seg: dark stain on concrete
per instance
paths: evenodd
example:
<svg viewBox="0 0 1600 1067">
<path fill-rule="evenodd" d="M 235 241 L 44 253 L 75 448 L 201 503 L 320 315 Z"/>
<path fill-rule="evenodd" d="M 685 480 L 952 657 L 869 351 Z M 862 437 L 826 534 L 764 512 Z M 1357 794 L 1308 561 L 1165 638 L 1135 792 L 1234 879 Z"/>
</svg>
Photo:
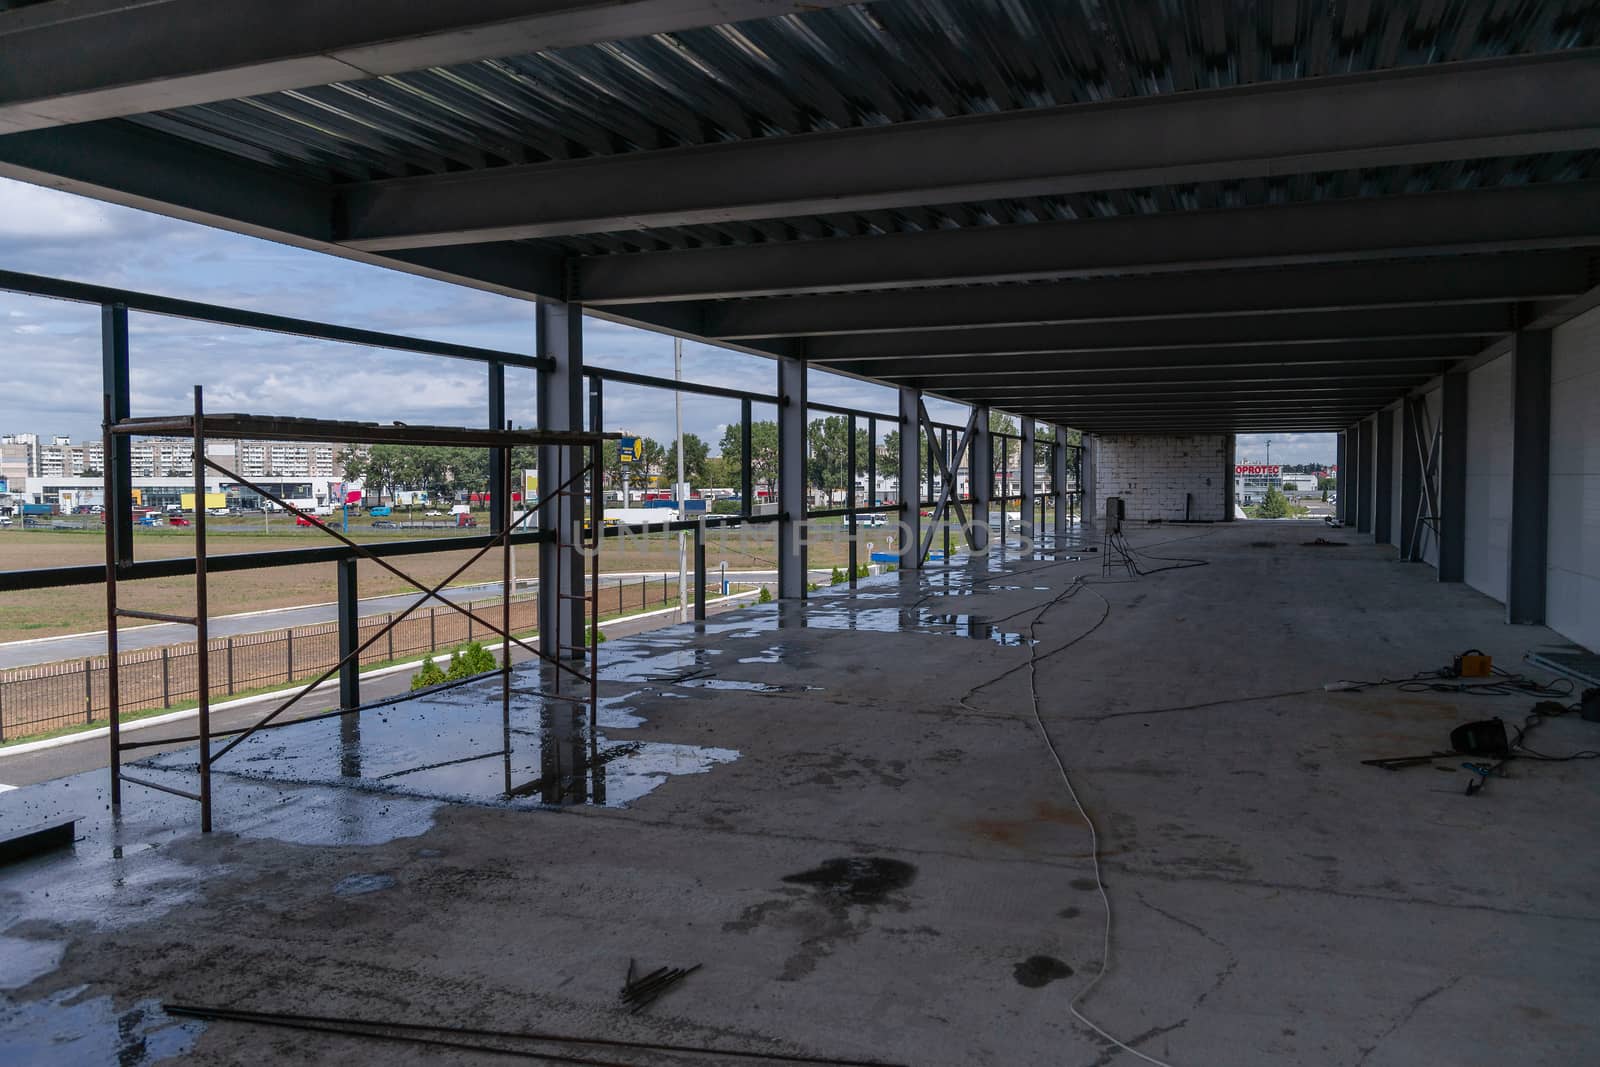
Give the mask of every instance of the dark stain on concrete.
<svg viewBox="0 0 1600 1067">
<path fill-rule="evenodd" d="M 1058 912 L 1058 917 L 1069 919 L 1075 918 L 1081 915 L 1081 910 L 1076 907 L 1067 907 Z"/>
<path fill-rule="evenodd" d="M 817 868 L 784 877 L 786 883 L 810 886 L 822 896 L 846 903 L 870 905 L 882 903 L 890 894 L 909 885 L 915 879 L 916 867 L 906 862 L 880 857 L 851 857 L 826 860 Z"/>
<path fill-rule="evenodd" d="M 1074 889 L 1082 891 L 1094 891 L 1098 888 L 1095 880 L 1091 878 L 1078 878 L 1072 880 L 1069 884 Z"/>
<path fill-rule="evenodd" d="M 1071 976 L 1074 972 L 1072 968 L 1057 958 L 1045 955 L 1034 955 L 1014 965 L 1014 977 L 1018 984 L 1028 988 L 1040 988 L 1054 981 Z"/>
</svg>

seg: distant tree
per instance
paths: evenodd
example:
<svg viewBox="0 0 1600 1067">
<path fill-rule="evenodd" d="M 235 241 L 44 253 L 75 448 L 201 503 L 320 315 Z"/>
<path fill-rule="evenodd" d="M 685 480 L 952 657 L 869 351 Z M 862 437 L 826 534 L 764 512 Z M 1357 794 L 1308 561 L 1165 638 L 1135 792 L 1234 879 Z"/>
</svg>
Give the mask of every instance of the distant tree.
<svg viewBox="0 0 1600 1067">
<path fill-rule="evenodd" d="M 709 445 L 695 433 L 684 433 L 684 460 L 685 478 L 693 485 L 705 486 L 706 466 L 709 455 Z M 675 440 L 667 447 L 663 469 L 666 478 L 670 481 L 676 479 L 677 463 L 677 445 Z"/>
<path fill-rule="evenodd" d="M 777 423 L 773 421 L 754 421 L 751 425 L 751 455 L 748 459 L 753 489 L 766 491 L 770 495 L 775 492 L 778 473 L 777 457 L 778 453 Z M 742 455 L 740 427 L 736 422 L 725 427 L 720 447 L 726 477 L 733 486 L 739 483 L 747 459 Z"/>
<path fill-rule="evenodd" d="M 1257 508 L 1256 517 L 1271 519 L 1290 517 L 1291 509 L 1288 499 L 1277 486 L 1269 486 L 1261 504 Z"/>
</svg>

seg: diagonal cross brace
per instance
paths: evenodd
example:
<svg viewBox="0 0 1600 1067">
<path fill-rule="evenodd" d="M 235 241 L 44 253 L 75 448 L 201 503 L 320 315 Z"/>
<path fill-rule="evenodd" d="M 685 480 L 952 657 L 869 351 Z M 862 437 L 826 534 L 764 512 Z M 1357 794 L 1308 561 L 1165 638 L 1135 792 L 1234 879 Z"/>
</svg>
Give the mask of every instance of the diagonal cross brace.
<svg viewBox="0 0 1600 1067">
<path fill-rule="evenodd" d="M 977 417 L 977 408 L 973 409 L 966 426 L 958 442 L 951 464 L 947 466 L 942 448 L 937 447 L 937 437 L 923 402 L 919 397 L 918 404 L 919 421 L 922 432 L 926 434 L 941 473 L 942 487 L 940 497 L 930 518 L 929 526 L 920 546 L 918 560 L 926 559 L 936 530 L 947 514 L 950 505 L 954 504 L 964 530 L 968 525 L 966 514 L 958 497 L 953 496 L 955 481 L 952 471 L 952 465 L 958 467 L 972 439 Z M 969 540 L 969 547 L 974 547 Z"/>
</svg>

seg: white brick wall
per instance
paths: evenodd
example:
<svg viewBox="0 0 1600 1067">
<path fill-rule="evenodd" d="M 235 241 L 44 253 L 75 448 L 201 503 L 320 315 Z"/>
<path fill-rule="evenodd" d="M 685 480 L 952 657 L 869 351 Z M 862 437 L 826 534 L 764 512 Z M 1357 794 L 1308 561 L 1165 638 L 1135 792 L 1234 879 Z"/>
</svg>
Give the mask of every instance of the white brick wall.
<svg viewBox="0 0 1600 1067">
<path fill-rule="evenodd" d="M 1109 496 L 1122 496 L 1129 520 L 1183 520 L 1188 495 L 1192 494 L 1188 518 L 1219 521 L 1228 518 L 1225 509 L 1225 472 L 1230 470 L 1231 459 L 1227 456 L 1228 438 L 1224 435 L 1106 435 L 1097 437 L 1096 487 L 1101 510 Z"/>
</svg>

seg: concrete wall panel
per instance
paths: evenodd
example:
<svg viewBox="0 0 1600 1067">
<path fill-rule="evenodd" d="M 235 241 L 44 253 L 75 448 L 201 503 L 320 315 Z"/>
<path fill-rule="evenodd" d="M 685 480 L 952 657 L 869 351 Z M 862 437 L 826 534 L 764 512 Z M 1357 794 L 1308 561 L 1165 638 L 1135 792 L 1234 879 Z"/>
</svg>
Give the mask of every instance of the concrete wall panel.
<svg viewBox="0 0 1600 1067">
<path fill-rule="evenodd" d="M 1552 402 L 1546 617 L 1548 626 L 1592 650 L 1600 651 L 1600 309 L 1595 309 L 1552 331 Z"/>
<path fill-rule="evenodd" d="M 1506 597 L 1512 489 L 1512 360 L 1503 356 L 1473 371 L 1469 376 L 1464 580 L 1471 586 L 1503 603 Z"/>
<path fill-rule="evenodd" d="M 1103 435 L 1097 438 L 1096 487 L 1099 500 L 1118 495 L 1124 499 L 1128 519 L 1182 520 L 1187 506 L 1191 519 L 1221 521 L 1227 518 L 1225 471 L 1228 463 L 1229 439 L 1226 435 L 1139 435 Z"/>
<path fill-rule="evenodd" d="M 1442 383 L 1437 380 L 1431 383 L 1424 397 L 1427 419 L 1425 431 L 1425 443 L 1431 442 L 1433 433 L 1442 419 L 1443 407 Z M 1438 540 L 1431 530 L 1424 529 L 1422 537 L 1422 559 L 1429 565 L 1437 569 L 1438 565 Z"/>
</svg>

